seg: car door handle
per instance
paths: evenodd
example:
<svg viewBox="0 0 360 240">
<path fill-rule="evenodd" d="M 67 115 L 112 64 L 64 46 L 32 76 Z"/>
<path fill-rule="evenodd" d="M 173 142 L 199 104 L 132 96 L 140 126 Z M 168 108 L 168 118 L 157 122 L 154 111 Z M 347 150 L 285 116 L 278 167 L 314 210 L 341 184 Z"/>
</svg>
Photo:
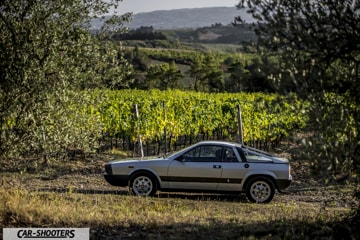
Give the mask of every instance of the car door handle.
<svg viewBox="0 0 360 240">
<path fill-rule="evenodd" d="M 213 165 L 213 169 L 214 168 L 220 169 L 221 167 L 221 165 Z"/>
</svg>

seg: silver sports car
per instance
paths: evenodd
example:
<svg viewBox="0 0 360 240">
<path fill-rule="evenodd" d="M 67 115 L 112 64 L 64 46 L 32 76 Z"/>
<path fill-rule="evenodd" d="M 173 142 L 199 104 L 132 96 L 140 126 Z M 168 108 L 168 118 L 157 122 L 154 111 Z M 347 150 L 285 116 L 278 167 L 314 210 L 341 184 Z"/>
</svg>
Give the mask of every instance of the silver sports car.
<svg viewBox="0 0 360 240">
<path fill-rule="evenodd" d="M 159 158 L 148 160 L 139 160 L 113 161 L 106 164 L 105 169 L 104 177 L 109 184 L 116 186 L 128 186 L 133 194 L 140 196 L 153 196 L 157 191 L 198 192 L 235 193 L 244 191 L 249 201 L 257 203 L 265 203 L 269 202 L 273 199 L 276 188 L 280 191 L 288 187 L 292 180 L 289 161 L 286 159 L 274 156 L 266 152 L 244 146 L 239 144 L 220 141 L 204 141 L 193 145 L 164 158 Z"/>
</svg>

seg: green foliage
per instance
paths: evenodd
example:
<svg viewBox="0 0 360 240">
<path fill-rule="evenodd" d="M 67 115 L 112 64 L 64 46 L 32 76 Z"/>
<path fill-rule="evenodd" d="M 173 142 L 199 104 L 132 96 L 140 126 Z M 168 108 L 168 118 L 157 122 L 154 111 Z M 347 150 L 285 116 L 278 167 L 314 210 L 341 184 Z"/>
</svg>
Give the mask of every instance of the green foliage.
<svg viewBox="0 0 360 240">
<path fill-rule="evenodd" d="M 140 72 L 146 72 L 149 77 L 153 78 L 149 68 L 153 71 L 155 67 L 151 67 L 150 60 L 164 62 L 163 64 L 176 63 L 177 67 L 180 65 L 186 65 L 190 67 L 189 71 L 183 71 L 182 76 L 191 80 L 183 84 L 183 87 L 173 85 L 172 88 L 185 89 L 208 92 L 238 92 L 241 90 L 250 91 L 254 89 L 253 85 L 257 86 L 256 90 L 269 89 L 266 81 L 267 77 L 265 73 L 258 77 L 258 69 L 264 64 L 257 60 L 257 56 L 250 54 L 233 54 L 217 52 L 205 52 L 182 50 L 147 49 L 137 47 L 127 50 L 126 58 L 133 63 L 134 69 Z M 155 84 L 144 83 L 149 88 L 155 88 L 164 89 Z M 143 89 L 143 85 L 140 81 L 131 86 Z M 266 67 L 271 68 L 273 62 L 266 62 Z M 234 75 L 233 69 L 237 68 L 237 73 Z M 141 79 L 141 75 L 137 75 L 137 80 Z M 239 78 L 241 78 L 242 87 L 240 87 Z"/>
<path fill-rule="evenodd" d="M 360 36 L 359 26 L 360 16 L 360 2 L 348 0 L 344 1 L 326 0 L 263 1 L 253 0 L 241 0 L 238 7 L 247 9 L 257 21 L 256 31 L 263 50 L 280 56 L 278 71 L 272 78 L 273 82 L 279 82 L 278 86 L 291 85 L 297 88 L 297 92 L 303 97 L 311 101 L 313 107 L 311 116 L 314 123 L 315 136 L 309 143 L 313 147 L 311 156 L 314 160 L 314 166 L 316 170 L 326 168 L 336 174 L 346 171 L 354 174 L 358 182 L 360 175 L 360 136 L 359 132 L 360 126 L 360 87 L 359 83 L 360 75 L 360 45 L 358 44 Z M 354 194 L 359 200 L 359 192 Z M 241 22 L 241 18 L 236 19 Z"/>
<path fill-rule="evenodd" d="M 241 61 L 251 63 L 253 59 L 260 57 L 256 54 L 242 53 L 229 53 L 221 51 L 212 50 L 206 51 L 201 51 L 198 49 L 159 49 L 143 48 L 139 48 L 140 52 L 154 59 L 161 61 L 165 61 L 169 62 L 174 61 L 177 63 L 190 64 L 196 59 L 208 55 L 212 55 L 218 62 L 222 62 L 226 59 L 233 57 L 241 59 Z"/>
<path fill-rule="evenodd" d="M 177 86 L 177 82 L 180 78 L 184 77 L 183 76 L 180 71 L 179 71 L 175 62 L 171 62 L 170 64 L 166 63 L 157 65 L 154 65 L 150 66 L 147 72 L 147 76 L 146 80 L 153 83 L 148 83 L 146 84 L 151 84 L 151 88 L 157 88 L 161 90 L 166 90 L 171 88 L 175 88 Z"/>
<path fill-rule="evenodd" d="M 167 40 L 167 39 L 166 35 L 161 32 L 155 31 L 154 31 L 153 27 L 144 27 L 144 26 L 134 30 L 131 30 L 128 32 L 120 34 L 114 34 L 112 37 L 112 39 L 117 40 L 123 40 L 121 41 L 128 40 L 143 40 L 141 41 L 148 40 Z"/>
<path fill-rule="evenodd" d="M 95 150 L 97 145 L 97 136 L 100 136 L 101 130 L 103 126 L 100 120 L 100 116 L 95 114 L 90 114 L 93 110 L 94 99 L 89 98 L 89 95 L 68 90 L 45 94 L 44 101 L 37 103 L 35 108 L 24 118 L 14 118 L 19 115 L 14 115 L 1 125 L 2 136 L 4 140 L 2 143 L 2 148 L 7 150 L 2 153 L 6 156 L 13 157 L 24 154 L 28 154 L 41 153 L 45 161 L 48 161 L 50 157 L 66 157 L 66 150 L 73 149 L 79 149 L 86 152 L 91 152 Z M 18 144 L 13 146 L 14 142 Z"/>
<path fill-rule="evenodd" d="M 346 163 L 347 157 L 338 158 L 338 152 L 347 150 L 338 147 L 338 141 L 331 142 L 327 140 L 341 140 L 344 135 L 353 137 L 348 139 L 348 149 L 352 151 L 351 156 L 353 162 L 360 162 L 359 156 L 356 152 L 360 149 L 359 134 L 339 123 L 343 114 L 333 114 L 333 110 L 336 105 L 348 115 L 346 121 L 352 120 L 354 124 L 350 124 L 358 132 L 360 119 L 359 109 L 351 107 L 360 105 L 359 97 L 360 47 L 357 43 L 360 36 L 359 27 L 359 15 L 360 5 L 358 1 L 327 1 L 323 0 L 311 1 L 296 0 L 290 3 L 286 1 L 267 2 L 252 0 L 242 0 L 238 7 L 248 7 L 253 16 L 257 19 L 256 30 L 264 50 L 269 50 L 278 56 L 279 65 L 271 80 L 280 88 L 291 85 L 296 92 L 312 101 L 314 108 L 314 121 L 318 122 L 317 129 L 322 137 L 324 147 L 322 153 L 326 155 L 330 163 L 338 162 L 339 166 Z M 329 101 L 334 93 L 337 99 L 342 99 L 340 104 Z M 349 153 L 343 152 L 344 156 Z M 328 131 L 330 125 L 332 130 Z M 319 118 L 318 113 L 323 117 Z"/>
<path fill-rule="evenodd" d="M 120 91 L 103 91 L 95 92 L 93 96 L 101 96 L 101 100 L 95 108 L 98 112 L 104 125 L 104 129 L 110 136 L 135 139 L 140 135 L 148 142 L 161 139 L 166 128 L 169 135 L 175 140 L 180 136 L 187 136 L 194 137 L 201 133 L 210 136 L 220 135 L 230 139 L 237 133 L 237 105 L 241 104 L 244 129 L 244 142 L 257 141 L 274 141 L 288 135 L 291 131 L 302 128 L 306 125 L 308 104 L 297 99 L 295 95 L 283 96 L 258 93 L 254 94 L 212 94 L 192 92 L 185 92 L 173 90 L 165 91 L 153 90 L 149 91 L 131 90 L 122 90 Z M 140 120 L 135 120 L 133 116 L 133 104 L 139 105 Z"/>
<path fill-rule="evenodd" d="M 232 24 L 227 25 L 217 24 L 213 24 L 212 26 L 204 27 L 196 29 L 183 29 L 161 30 L 170 37 L 168 38 L 178 39 L 182 42 L 189 43 L 206 43 L 205 46 L 209 43 L 230 44 L 236 44 L 237 48 L 240 47 L 239 43 L 242 43 L 256 41 L 256 36 L 255 32 L 251 28 L 251 24 L 242 24 L 237 26 L 233 26 Z"/>
<path fill-rule="evenodd" d="M 195 58 L 194 59 L 191 65 L 189 73 L 190 73 L 190 76 L 194 78 L 194 89 L 195 91 L 199 91 L 200 87 L 200 82 L 202 78 L 203 73 L 202 70 L 204 67 L 204 57 L 201 55 L 200 55 Z"/>
<path fill-rule="evenodd" d="M 309 155 L 315 156 L 313 167 L 318 173 L 325 173 L 329 171 L 335 175 L 339 174 L 346 173 L 352 170 L 355 163 L 353 154 L 356 150 L 356 146 L 352 142 L 359 137 L 359 129 L 355 117 L 355 112 L 359 112 L 359 105 L 356 105 L 354 101 L 349 101 L 349 96 L 344 94 L 344 96 L 332 93 L 324 93 L 323 98 L 318 98 L 318 102 L 316 104 L 312 105 L 311 118 L 315 120 L 316 125 L 321 126 L 321 131 L 317 135 L 310 138 L 308 144 L 314 147 L 309 151 Z M 325 165 L 323 161 L 323 158 L 328 159 Z"/>
<path fill-rule="evenodd" d="M 82 110 L 89 102 L 85 99 L 81 99 L 73 90 L 105 85 L 116 88 L 126 85 L 125 80 L 129 71 L 128 66 L 114 46 L 101 41 L 101 34 L 97 37 L 91 36 L 86 25 L 93 15 L 104 14 L 109 8 L 118 5 L 118 0 L 110 3 L 101 0 L 81 1 L 30 1 L 6 0 L 0 2 L 0 29 L 1 33 L 0 46 L 0 148 L 1 156 L 15 156 L 35 149 L 42 152 L 45 157 L 50 149 L 56 150 L 62 147 L 79 145 L 84 146 L 90 144 L 89 137 L 93 133 L 82 124 L 90 124 L 94 119 L 85 119 Z M 122 19 L 112 18 L 106 22 L 105 31 Z"/>
<path fill-rule="evenodd" d="M 224 82 L 223 73 L 220 67 L 220 62 L 216 60 L 215 56 L 211 54 L 207 54 L 205 55 L 200 55 L 195 58 L 192 63 L 190 67 L 190 74 L 194 79 L 194 88 L 196 91 L 211 92 L 224 92 Z"/>
<path fill-rule="evenodd" d="M 245 69 L 242 63 L 239 59 L 230 58 L 228 59 L 227 60 L 228 66 L 228 70 L 230 74 L 229 82 L 228 85 L 227 89 L 232 88 L 233 90 L 233 92 L 239 92 L 243 90 L 245 80 L 248 74 L 248 70 Z"/>
</svg>

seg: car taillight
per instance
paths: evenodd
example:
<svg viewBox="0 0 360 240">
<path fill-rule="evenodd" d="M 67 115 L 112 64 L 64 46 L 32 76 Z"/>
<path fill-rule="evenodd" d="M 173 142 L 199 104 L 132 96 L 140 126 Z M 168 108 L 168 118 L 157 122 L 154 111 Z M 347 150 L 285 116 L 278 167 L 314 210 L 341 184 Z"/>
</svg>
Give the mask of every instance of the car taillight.
<svg viewBox="0 0 360 240">
<path fill-rule="evenodd" d="M 105 171 L 108 175 L 112 175 L 113 173 L 112 174 L 112 169 L 111 164 L 106 164 L 105 167 Z"/>
</svg>

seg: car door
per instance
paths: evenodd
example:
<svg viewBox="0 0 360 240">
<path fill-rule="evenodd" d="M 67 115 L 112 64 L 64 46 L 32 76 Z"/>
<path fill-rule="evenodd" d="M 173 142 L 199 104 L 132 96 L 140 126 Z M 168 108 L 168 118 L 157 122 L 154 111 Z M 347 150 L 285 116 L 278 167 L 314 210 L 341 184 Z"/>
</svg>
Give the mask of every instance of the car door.
<svg viewBox="0 0 360 240">
<path fill-rule="evenodd" d="M 222 191 L 241 191 L 243 178 L 248 170 L 249 164 L 243 161 L 241 154 L 235 148 L 225 147 L 223 153 L 224 153 L 223 160 L 221 164 L 222 173 L 220 182 L 217 190 Z"/>
<path fill-rule="evenodd" d="M 222 147 L 215 145 L 202 145 L 196 147 L 192 149 L 180 156 L 177 160 L 173 160 L 169 166 L 167 179 L 169 186 L 169 188 L 174 189 L 205 190 L 216 190 L 221 176 L 221 155 Z"/>
</svg>

